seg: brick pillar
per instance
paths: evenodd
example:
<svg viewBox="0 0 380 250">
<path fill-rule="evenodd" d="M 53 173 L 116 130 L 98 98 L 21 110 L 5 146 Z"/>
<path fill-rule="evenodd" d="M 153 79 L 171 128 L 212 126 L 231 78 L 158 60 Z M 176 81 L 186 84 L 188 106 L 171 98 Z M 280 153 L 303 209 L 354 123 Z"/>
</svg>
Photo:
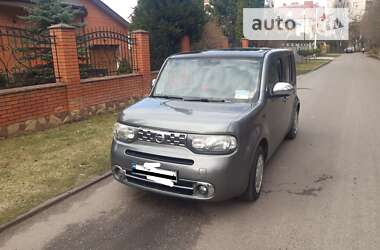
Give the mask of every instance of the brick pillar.
<svg viewBox="0 0 380 250">
<path fill-rule="evenodd" d="M 187 35 L 183 37 L 181 41 L 181 52 L 189 52 L 191 51 L 190 40 L 189 36 Z"/>
<path fill-rule="evenodd" d="M 152 78 L 151 73 L 150 50 L 149 32 L 142 30 L 136 30 L 131 33 L 132 37 L 135 41 L 135 45 L 133 46 L 135 51 L 134 52 L 136 65 L 139 73 L 143 75 L 143 80 L 144 84 L 141 89 L 142 90 L 141 94 L 146 96 L 149 92 L 151 88 L 151 84 Z"/>
<path fill-rule="evenodd" d="M 242 38 L 241 41 L 242 48 L 249 48 L 249 40 L 245 38 Z"/>
<path fill-rule="evenodd" d="M 49 27 L 50 35 L 54 37 L 54 44 L 52 47 L 52 51 L 56 81 L 67 85 L 67 93 L 68 107 L 69 111 L 78 111 L 81 109 L 80 78 L 79 62 L 78 57 L 76 39 L 76 34 L 75 27 L 70 26 L 65 24 L 58 24 Z"/>
<path fill-rule="evenodd" d="M 222 44 L 222 48 L 225 49 L 229 48 L 229 44 L 228 39 L 227 37 L 224 37 Z"/>
</svg>

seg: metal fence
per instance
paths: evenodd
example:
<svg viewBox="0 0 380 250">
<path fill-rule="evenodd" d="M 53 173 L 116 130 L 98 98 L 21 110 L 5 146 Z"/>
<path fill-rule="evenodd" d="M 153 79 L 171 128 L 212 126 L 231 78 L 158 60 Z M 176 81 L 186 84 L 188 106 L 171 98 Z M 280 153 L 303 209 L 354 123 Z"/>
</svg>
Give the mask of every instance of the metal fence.
<svg viewBox="0 0 380 250">
<path fill-rule="evenodd" d="M 137 71 L 136 56 L 136 52 L 133 48 L 135 41 L 129 34 L 105 28 L 96 28 L 94 29 L 86 29 L 79 33 L 77 37 L 77 44 L 80 67 L 81 80 L 82 79 L 93 77 L 99 77 L 116 75 L 129 74 Z"/>
<path fill-rule="evenodd" d="M 43 34 L 37 35 L 27 30 L 12 27 L 0 26 L 0 89 L 27 86 L 39 84 L 52 83 L 56 81 L 56 77 L 54 71 L 54 66 L 52 52 L 52 46 L 54 46 L 54 37 L 47 34 Z"/>
</svg>

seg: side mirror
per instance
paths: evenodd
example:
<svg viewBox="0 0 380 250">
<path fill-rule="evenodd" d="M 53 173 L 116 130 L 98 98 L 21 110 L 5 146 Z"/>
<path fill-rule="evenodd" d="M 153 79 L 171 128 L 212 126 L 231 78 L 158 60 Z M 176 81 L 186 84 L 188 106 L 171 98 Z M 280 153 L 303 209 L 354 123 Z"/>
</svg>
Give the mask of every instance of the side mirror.
<svg viewBox="0 0 380 250">
<path fill-rule="evenodd" d="M 154 87 L 156 83 L 156 79 L 153 79 L 151 84 L 153 89 L 153 87 Z"/>
<path fill-rule="evenodd" d="M 284 82 L 279 82 L 275 84 L 271 93 L 271 96 L 276 97 L 281 97 L 288 96 L 292 95 L 295 91 L 294 87 L 290 83 Z"/>
</svg>

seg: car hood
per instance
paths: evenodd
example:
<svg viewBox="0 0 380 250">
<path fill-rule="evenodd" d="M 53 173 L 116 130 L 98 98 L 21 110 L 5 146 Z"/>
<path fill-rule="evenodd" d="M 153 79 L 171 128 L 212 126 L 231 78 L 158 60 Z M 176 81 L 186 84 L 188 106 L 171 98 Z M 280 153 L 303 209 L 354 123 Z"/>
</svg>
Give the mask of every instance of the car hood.
<svg viewBox="0 0 380 250">
<path fill-rule="evenodd" d="M 218 103 L 196 102 L 177 100 L 169 100 L 165 99 L 148 97 L 137 103 L 122 111 L 119 117 L 119 122 L 133 126 L 150 128 L 154 129 L 193 133 L 220 133 L 231 132 L 231 124 L 246 115 L 252 107 L 252 103 Z"/>
</svg>

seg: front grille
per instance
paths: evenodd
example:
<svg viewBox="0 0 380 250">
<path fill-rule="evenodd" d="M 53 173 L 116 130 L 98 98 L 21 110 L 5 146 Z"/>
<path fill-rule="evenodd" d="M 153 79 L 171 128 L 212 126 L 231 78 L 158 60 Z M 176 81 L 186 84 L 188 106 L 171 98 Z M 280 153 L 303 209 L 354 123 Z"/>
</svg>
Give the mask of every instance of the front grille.
<svg viewBox="0 0 380 250">
<path fill-rule="evenodd" d="M 138 131 L 137 135 L 137 139 L 141 141 L 151 142 L 161 144 L 167 144 L 186 147 L 186 140 L 187 136 L 186 134 L 170 132 L 159 131 L 155 130 L 145 129 L 139 128 Z"/>
<path fill-rule="evenodd" d="M 159 161 L 177 164 L 186 165 L 193 165 L 194 163 L 194 161 L 189 159 L 180 158 L 163 156 L 159 155 L 152 154 L 146 153 L 130 150 L 126 150 L 126 154 L 130 156 L 147 159 L 155 161 Z"/>
</svg>

